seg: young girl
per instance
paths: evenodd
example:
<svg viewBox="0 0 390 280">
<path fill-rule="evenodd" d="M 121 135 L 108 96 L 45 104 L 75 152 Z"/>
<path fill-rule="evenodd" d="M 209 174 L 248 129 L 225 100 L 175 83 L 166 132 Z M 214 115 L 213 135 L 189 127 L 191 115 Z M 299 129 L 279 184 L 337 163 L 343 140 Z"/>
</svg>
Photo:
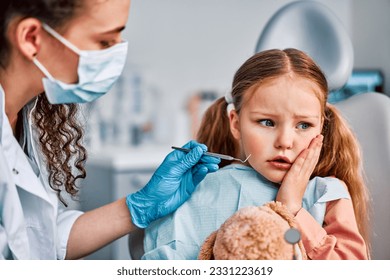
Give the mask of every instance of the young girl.
<svg viewBox="0 0 390 280">
<path fill-rule="evenodd" d="M 260 205 L 271 200 L 281 201 L 295 215 L 306 251 L 309 259 L 369 259 L 367 217 L 368 193 L 362 177 L 360 152 L 356 139 L 335 108 L 326 102 L 328 90 L 326 79 L 321 71 L 311 58 L 299 50 L 287 49 L 283 50 L 270 50 L 259 53 L 248 59 L 238 70 L 233 81 L 231 96 L 217 100 L 206 112 L 198 134 L 198 141 L 206 144 L 210 151 L 230 155 L 244 159 L 251 155 L 246 164 L 222 162 L 225 167 L 213 174 L 208 175 L 189 200 L 172 215 L 156 221 L 146 230 L 144 259 L 163 259 L 167 258 L 190 259 L 196 258 L 204 239 L 237 210 L 248 205 Z"/>
</svg>

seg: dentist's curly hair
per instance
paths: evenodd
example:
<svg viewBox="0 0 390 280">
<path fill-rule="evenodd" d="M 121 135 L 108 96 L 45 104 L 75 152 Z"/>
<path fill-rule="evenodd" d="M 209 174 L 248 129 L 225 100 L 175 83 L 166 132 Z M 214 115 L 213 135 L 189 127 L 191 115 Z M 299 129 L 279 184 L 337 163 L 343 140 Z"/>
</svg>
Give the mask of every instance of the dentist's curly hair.
<svg viewBox="0 0 390 280">
<path fill-rule="evenodd" d="M 361 234 L 370 249 L 369 236 L 369 194 L 364 179 L 362 165 L 362 156 L 358 142 L 348 125 L 335 107 L 327 103 L 328 87 L 326 79 L 318 65 L 304 52 L 294 49 L 279 50 L 275 49 L 258 53 L 249 58 L 237 71 L 233 80 L 231 93 L 236 111 L 239 115 L 242 108 L 251 98 L 258 87 L 270 80 L 285 75 L 290 75 L 310 80 L 317 86 L 314 93 L 320 102 L 324 123 L 321 134 L 324 136 L 323 145 L 317 166 L 313 172 L 312 177 L 318 176 L 322 177 L 333 176 L 343 181 L 347 186 L 353 202 L 356 219 Z M 239 144 L 232 135 L 227 110 L 227 103 L 223 97 L 214 102 L 205 113 L 196 137 L 198 142 L 206 144 L 211 152 L 229 154 L 236 157 L 240 157 L 240 149 Z M 222 161 L 221 167 L 231 163 Z"/>
<path fill-rule="evenodd" d="M 87 158 L 87 152 L 83 144 L 83 139 L 84 133 L 83 128 L 79 123 L 80 116 L 78 114 L 79 110 L 77 104 L 53 105 L 48 102 L 45 94 L 41 94 L 38 98 L 37 104 L 33 113 L 34 119 L 34 123 L 38 130 L 39 135 L 40 149 L 44 156 L 49 174 L 49 183 L 52 189 L 57 191 L 59 199 L 66 206 L 67 204 L 60 194 L 62 188 L 74 198 L 75 198 L 79 190 L 76 183 L 76 179 L 82 179 L 86 177 L 85 163 Z"/>
<path fill-rule="evenodd" d="M 49 183 L 52 189 L 56 191 L 59 198 L 64 205 L 68 205 L 61 195 L 63 189 L 75 198 L 78 191 L 75 180 L 86 177 L 86 172 L 84 167 L 87 156 L 86 151 L 82 144 L 83 130 L 78 118 L 78 106 L 74 104 L 58 105 L 51 105 L 43 92 L 38 98 L 36 108 L 33 113 L 34 123 L 39 133 L 40 149 L 43 154 L 49 175 Z M 46 23 L 54 28 L 61 28 L 65 23 L 79 12 L 84 1 L 76 0 L 1 0 L 0 7 L 0 68 L 6 69 L 9 63 L 9 59 L 12 46 L 7 37 L 8 27 L 12 19 L 21 20 L 25 18 L 32 17 L 36 18 Z"/>
</svg>

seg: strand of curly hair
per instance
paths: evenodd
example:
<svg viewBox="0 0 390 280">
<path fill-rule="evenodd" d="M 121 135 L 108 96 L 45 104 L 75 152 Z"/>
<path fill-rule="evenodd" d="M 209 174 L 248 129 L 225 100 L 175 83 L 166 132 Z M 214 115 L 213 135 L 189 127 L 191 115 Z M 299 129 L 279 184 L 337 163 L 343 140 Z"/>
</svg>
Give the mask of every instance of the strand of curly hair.
<svg viewBox="0 0 390 280">
<path fill-rule="evenodd" d="M 49 173 L 49 183 L 51 188 L 56 191 L 59 199 L 65 206 L 69 206 L 61 195 L 61 191 L 64 190 L 71 195 L 72 198 L 75 198 L 79 190 L 76 184 L 76 180 L 86 178 L 85 164 L 87 157 L 87 153 L 82 143 L 84 132 L 82 127 L 79 123 L 78 114 L 79 109 L 78 105 L 74 104 L 53 105 L 49 103 L 45 95 L 41 94 L 38 98 L 37 104 L 34 113 L 34 123 L 38 129 L 40 148 Z"/>
</svg>

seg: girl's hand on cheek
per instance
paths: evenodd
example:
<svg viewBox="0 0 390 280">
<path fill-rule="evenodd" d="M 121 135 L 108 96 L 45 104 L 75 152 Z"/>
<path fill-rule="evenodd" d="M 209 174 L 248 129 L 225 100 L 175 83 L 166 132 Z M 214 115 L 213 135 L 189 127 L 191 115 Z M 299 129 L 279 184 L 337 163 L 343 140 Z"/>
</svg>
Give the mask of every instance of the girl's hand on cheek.
<svg viewBox="0 0 390 280">
<path fill-rule="evenodd" d="M 311 175 L 318 161 L 322 146 L 323 139 L 323 135 L 319 135 L 313 139 L 308 148 L 302 151 L 296 159 L 290 169 L 285 176 L 279 189 L 276 199 L 276 201 L 279 201 L 286 205 L 295 216 L 302 206 L 302 199 Z"/>
</svg>

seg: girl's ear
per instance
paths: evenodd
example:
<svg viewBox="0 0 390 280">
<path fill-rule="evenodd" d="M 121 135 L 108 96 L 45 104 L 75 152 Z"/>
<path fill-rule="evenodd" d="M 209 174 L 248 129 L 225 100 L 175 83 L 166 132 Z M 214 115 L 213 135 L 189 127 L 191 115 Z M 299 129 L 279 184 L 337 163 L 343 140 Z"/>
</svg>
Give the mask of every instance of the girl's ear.
<svg viewBox="0 0 390 280">
<path fill-rule="evenodd" d="M 36 55 L 40 49 L 42 38 L 42 27 L 41 23 L 38 19 L 34 18 L 27 18 L 18 22 L 13 30 L 14 30 L 13 35 L 14 44 L 22 55 L 28 59 L 32 60 Z"/>
<path fill-rule="evenodd" d="M 239 141 L 241 138 L 240 128 L 239 121 L 239 117 L 236 111 L 235 110 L 231 110 L 229 114 L 230 129 L 232 134 L 235 139 Z"/>
</svg>

